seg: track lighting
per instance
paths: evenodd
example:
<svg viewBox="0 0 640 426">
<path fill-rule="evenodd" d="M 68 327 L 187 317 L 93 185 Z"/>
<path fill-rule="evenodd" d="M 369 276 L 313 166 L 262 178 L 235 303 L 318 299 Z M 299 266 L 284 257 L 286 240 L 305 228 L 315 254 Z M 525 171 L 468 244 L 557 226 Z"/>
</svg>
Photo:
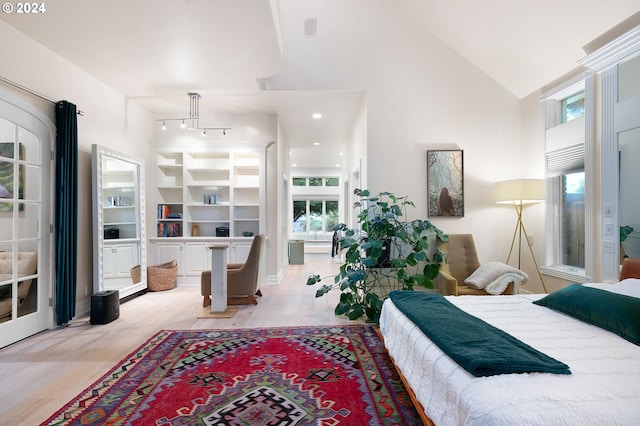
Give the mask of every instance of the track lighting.
<svg viewBox="0 0 640 426">
<path fill-rule="evenodd" d="M 230 130 L 230 128 L 220 127 L 199 127 L 195 129 L 198 130 L 202 130 L 202 136 L 206 136 L 206 131 L 211 130 L 221 130 L 222 132 L 222 137 L 225 138 L 226 138 L 227 134 L 227 130 Z"/>
<path fill-rule="evenodd" d="M 186 120 L 191 120 L 191 125 L 187 130 L 202 130 L 202 137 L 206 136 L 206 130 L 222 130 L 222 138 L 226 138 L 229 127 L 201 127 L 199 124 L 200 115 L 199 106 L 200 94 L 193 92 L 189 92 L 188 95 L 190 99 L 190 113 L 188 118 L 164 118 L 156 120 L 162 123 L 162 131 L 167 129 L 166 121 L 181 121 L 180 127 L 183 129 L 187 129 Z"/>
</svg>

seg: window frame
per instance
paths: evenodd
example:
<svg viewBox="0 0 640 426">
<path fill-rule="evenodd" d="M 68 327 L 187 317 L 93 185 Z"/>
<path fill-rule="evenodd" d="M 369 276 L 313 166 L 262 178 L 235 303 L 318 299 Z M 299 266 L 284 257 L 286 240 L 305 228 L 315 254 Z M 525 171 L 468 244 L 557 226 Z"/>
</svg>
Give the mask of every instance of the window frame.
<svg viewBox="0 0 640 426">
<path fill-rule="evenodd" d="M 327 229 L 327 202 L 336 202 L 338 215 L 340 210 L 340 201 L 338 198 L 328 197 L 319 198 L 315 197 L 300 196 L 298 197 L 294 197 L 291 204 L 298 202 L 305 202 L 306 207 L 306 211 L 305 215 L 306 219 L 305 227 L 305 231 L 302 232 L 294 230 L 293 214 L 290 220 L 291 232 L 296 236 L 307 235 L 311 236 L 315 232 L 319 232 L 326 234 L 333 232 L 333 230 Z M 320 230 L 312 231 L 311 229 L 311 203 L 318 203 L 318 202 L 322 203 L 322 226 Z"/>
<path fill-rule="evenodd" d="M 547 184 L 544 261 L 541 269 L 544 274 L 571 281 L 583 283 L 590 280 L 593 273 L 594 242 L 592 236 L 595 210 L 591 207 L 593 198 L 593 143 L 594 115 L 593 104 L 594 86 L 593 77 L 590 72 L 584 72 L 541 95 L 542 108 L 545 119 L 545 150 L 547 161 L 545 167 Z M 562 237 L 561 210 L 563 190 L 561 176 L 576 170 L 575 163 L 561 171 L 555 170 L 555 176 L 550 176 L 548 169 L 549 155 L 556 151 L 569 149 L 571 145 L 581 145 L 583 154 L 583 170 L 585 174 L 584 215 L 584 240 L 585 244 L 584 255 L 585 269 L 563 264 L 561 243 Z M 575 95 L 584 90 L 584 116 L 567 122 L 562 121 L 564 113 L 562 101 Z M 567 129 L 578 135 L 578 140 L 566 136 L 571 134 Z"/>
</svg>

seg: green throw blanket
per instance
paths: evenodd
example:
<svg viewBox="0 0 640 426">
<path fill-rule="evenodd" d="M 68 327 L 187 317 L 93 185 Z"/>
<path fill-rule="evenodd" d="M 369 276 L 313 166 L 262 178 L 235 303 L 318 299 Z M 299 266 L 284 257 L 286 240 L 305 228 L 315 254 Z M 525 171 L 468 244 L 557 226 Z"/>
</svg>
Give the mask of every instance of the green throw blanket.
<svg viewBox="0 0 640 426">
<path fill-rule="evenodd" d="M 503 374 L 537 372 L 561 374 L 572 374 L 567 365 L 540 352 L 505 332 L 458 308 L 441 295 L 432 293 L 401 291 L 390 292 L 390 298 L 397 307 L 424 332 L 424 334 L 452 359 L 467 371 L 476 377 Z"/>
</svg>

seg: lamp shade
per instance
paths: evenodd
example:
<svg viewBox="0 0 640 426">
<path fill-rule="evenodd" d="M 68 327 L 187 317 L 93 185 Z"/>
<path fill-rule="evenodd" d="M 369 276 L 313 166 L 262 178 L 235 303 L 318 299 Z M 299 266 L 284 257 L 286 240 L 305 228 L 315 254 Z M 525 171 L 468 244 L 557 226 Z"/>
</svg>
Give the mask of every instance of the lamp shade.
<svg viewBox="0 0 640 426">
<path fill-rule="evenodd" d="M 502 181 L 495 183 L 495 195 L 496 203 L 505 204 L 524 204 L 537 203 L 545 200 L 545 179 L 517 179 L 515 180 Z"/>
</svg>

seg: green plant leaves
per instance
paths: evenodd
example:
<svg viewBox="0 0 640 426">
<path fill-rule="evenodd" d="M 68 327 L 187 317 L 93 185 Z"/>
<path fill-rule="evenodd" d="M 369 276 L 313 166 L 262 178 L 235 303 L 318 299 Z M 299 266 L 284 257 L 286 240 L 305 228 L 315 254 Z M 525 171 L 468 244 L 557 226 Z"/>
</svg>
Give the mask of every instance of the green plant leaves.
<svg viewBox="0 0 640 426">
<path fill-rule="evenodd" d="M 316 293 L 315 297 L 317 298 L 322 296 L 327 293 L 333 289 L 333 287 L 329 285 L 322 285 L 316 292 Z"/>
<path fill-rule="evenodd" d="M 313 285 L 321 281 L 321 279 L 319 275 L 310 275 L 307 280 L 306 285 Z"/>
<path fill-rule="evenodd" d="M 343 237 L 338 241 L 345 259 L 334 279 L 334 285 L 323 285 L 316 293 L 317 298 L 335 288 L 341 291 L 340 301 L 335 309 L 336 315 L 344 315 L 353 320 L 366 316 L 367 321 L 378 323 L 383 302 L 390 290 L 401 290 L 412 291 L 416 284 L 426 288 L 434 288 L 433 280 L 439 273 L 439 267 L 445 260 L 445 256 L 437 247 L 430 249 L 431 244 L 435 244 L 435 240 L 448 241 L 448 237 L 428 220 L 416 219 L 409 221 L 404 220 L 406 207 L 415 207 L 413 202 L 404 197 L 397 197 L 391 192 L 381 192 L 376 196 L 372 196 L 368 190 L 355 189 L 354 194 L 360 198 L 353 206 L 361 210 L 356 217 L 359 229 L 350 229 L 344 224 L 338 225 L 337 229 L 343 232 Z M 311 275 L 307 281 L 308 286 L 322 281 L 318 275 Z"/>
</svg>

